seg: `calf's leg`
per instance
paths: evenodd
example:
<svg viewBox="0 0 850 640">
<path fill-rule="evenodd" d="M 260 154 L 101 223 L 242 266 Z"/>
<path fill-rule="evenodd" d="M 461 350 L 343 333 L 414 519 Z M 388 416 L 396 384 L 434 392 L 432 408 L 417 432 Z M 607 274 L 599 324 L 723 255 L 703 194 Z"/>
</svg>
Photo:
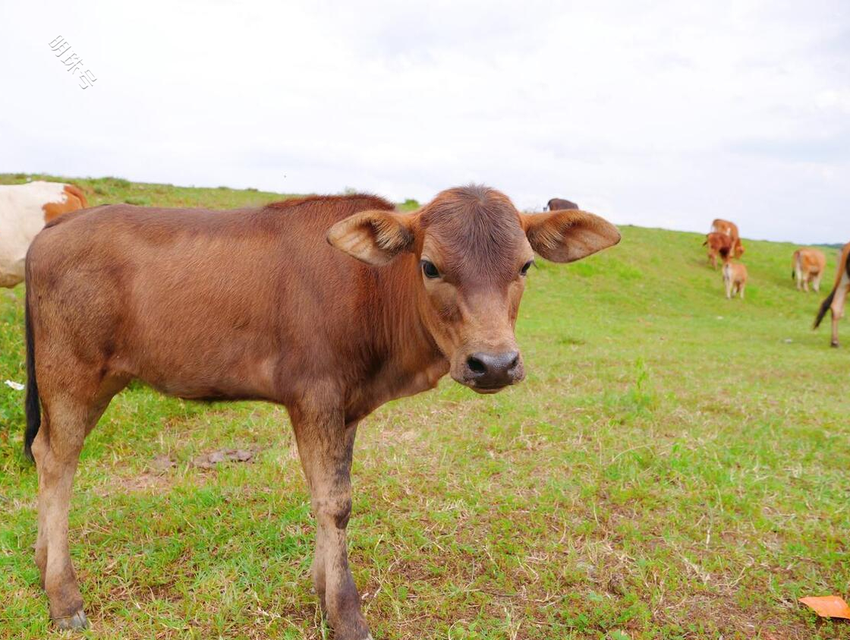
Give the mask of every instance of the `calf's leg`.
<svg viewBox="0 0 850 640">
<path fill-rule="evenodd" d="M 845 274 L 836 290 L 834 298 L 830 308 L 832 319 L 832 331 L 831 346 L 835 347 L 839 347 L 838 332 L 838 320 L 842 319 L 847 292 L 850 286 L 847 282 L 848 278 Z"/>
<path fill-rule="evenodd" d="M 357 422 L 346 424 L 342 410 L 311 407 L 303 403 L 298 407 L 290 410 L 300 457 L 310 491 L 312 509 L 317 522 L 316 553 L 312 567 L 313 581 L 323 609 L 334 632 L 336 640 L 364 640 L 371 637 L 360 607 L 360 599 L 348 563 L 346 530 L 351 510 L 351 494 L 350 473 Z"/>
<path fill-rule="evenodd" d="M 39 479 L 38 514 L 39 528 L 36 546 L 36 562 L 40 571 L 42 584 L 48 596 L 51 619 L 62 629 L 84 628 L 87 624 L 82 598 L 70 557 L 68 535 L 68 518 L 73 480 L 86 431 L 86 408 L 63 402 L 54 402 L 49 412 L 45 412 L 43 423 L 31 449 L 36 462 Z"/>
<path fill-rule="evenodd" d="M 38 515 L 38 530 L 35 559 L 40 571 L 41 583 L 47 594 L 51 618 L 60 629 L 78 629 L 87 627 L 87 621 L 83 608 L 83 602 L 69 553 L 68 520 L 73 481 L 84 439 L 93 428 L 115 394 L 126 385 L 127 380 L 109 378 L 98 381 L 96 376 L 87 377 L 80 366 L 60 376 L 56 375 L 58 369 L 50 369 L 50 375 L 40 377 L 43 417 L 41 427 L 31 447 L 39 478 Z M 65 363 L 74 361 L 69 357 Z"/>
</svg>

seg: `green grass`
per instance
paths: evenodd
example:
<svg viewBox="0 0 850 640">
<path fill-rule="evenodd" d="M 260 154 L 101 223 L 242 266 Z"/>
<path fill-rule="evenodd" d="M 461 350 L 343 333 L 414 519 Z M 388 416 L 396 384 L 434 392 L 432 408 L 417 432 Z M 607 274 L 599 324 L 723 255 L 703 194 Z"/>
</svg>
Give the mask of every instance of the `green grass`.
<svg viewBox="0 0 850 640">
<path fill-rule="evenodd" d="M 625 226 L 621 246 L 569 267 L 543 263 L 531 272 L 517 330 L 529 373 L 526 383 L 495 396 L 482 398 L 446 379 L 434 392 L 388 404 L 362 424 L 354 466 L 354 512 L 349 529 L 352 566 L 375 638 L 530 639 L 623 638 L 850 638 L 846 622 L 821 621 L 795 601 L 804 595 L 848 594 L 850 427 L 847 392 L 848 351 L 829 349 L 827 331 L 809 329 L 821 296 L 797 293 L 790 279 L 792 244 L 746 242 L 751 282 L 745 302 L 724 300 L 720 274 L 706 267 L 701 235 Z M 308 575 L 313 526 L 285 410 L 257 403 L 202 405 L 165 398 L 138 384 L 119 395 L 87 441 L 77 478 L 71 517 L 72 551 L 95 638 L 324 638 L 330 634 L 322 625 Z M 21 455 L 22 393 L 0 387 L 0 638 L 52 638 L 34 561 L 36 473 Z M 136 198 L 152 204 L 223 207 L 268 201 L 276 195 L 225 189 L 189 189 L 105 179 L 78 180 L 95 204 Z M 0 380 L 24 381 L 22 288 L 0 292 Z M 255 463 L 230 463 L 208 471 L 192 465 L 193 457 L 212 450 L 239 447 L 259 450 Z M 836 254 L 831 250 L 825 288 L 831 286 Z M 161 456 L 170 456 L 176 466 L 162 470 Z"/>
</svg>

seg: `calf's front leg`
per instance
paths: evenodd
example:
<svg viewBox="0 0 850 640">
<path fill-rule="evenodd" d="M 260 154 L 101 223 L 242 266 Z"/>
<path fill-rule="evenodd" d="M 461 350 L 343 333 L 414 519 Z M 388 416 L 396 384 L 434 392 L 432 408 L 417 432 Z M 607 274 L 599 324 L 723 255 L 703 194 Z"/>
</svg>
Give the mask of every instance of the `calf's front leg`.
<svg viewBox="0 0 850 640">
<path fill-rule="evenodd" d="M 345 424 L 342 409 L 329 410 L 301 405 L 291 413 L 299 454 L 311 494 L 311 505 L 317 523 L 316 548 L 312 569 L 313 581 L 323 609 L 334 632 L 336 640 L 361 640 L 372 639 L 360 607 L 360 599 L 348 563 L 346 530 L 351 511 L 351 493 L 350 474 L 357 423 Z"/>
</svg>

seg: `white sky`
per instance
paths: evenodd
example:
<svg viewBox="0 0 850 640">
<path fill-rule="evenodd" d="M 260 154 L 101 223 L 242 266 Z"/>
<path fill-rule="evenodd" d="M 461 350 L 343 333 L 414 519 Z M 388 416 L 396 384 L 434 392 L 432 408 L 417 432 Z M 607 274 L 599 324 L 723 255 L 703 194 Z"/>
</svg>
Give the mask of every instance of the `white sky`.
<svg viewBox="0 0 850 640">
<path fill-rule="evenodd" d="M 810 243 L 850 241 L 850 4 L 847 0 L 695 2 L 626 0 L 564 3 L 527 1 L 514 3 L 260 2 L 149 0 L 143 3 L 0 0 L 0 172 L 45 172 L 70 176 L 121 176 L 132 180 L 203 186 L 255 187 L 282 192 L 337 192 L 349 186 L 400 200 L 411 196 L 425 202 L 442 189 L 475 180 L 505 191 L 521 209 L 539 209 L 553 196 L 566 197 L 618 223 L 704 231 L 715 216 L 737 220 L 744 236 Z M 98 80 L 84 91 L 47 46 L 57 34 L 66 38 Z"/>
</svg>

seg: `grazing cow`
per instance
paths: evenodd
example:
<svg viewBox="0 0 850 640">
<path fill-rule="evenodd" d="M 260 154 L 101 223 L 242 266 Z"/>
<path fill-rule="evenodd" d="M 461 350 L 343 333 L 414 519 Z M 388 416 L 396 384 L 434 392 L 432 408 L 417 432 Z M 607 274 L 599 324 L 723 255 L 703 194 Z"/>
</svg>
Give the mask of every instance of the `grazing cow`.
<svg viewBox="0 0 850 640">
<path fill-rule="evenodd" d="M 731 250 L 732 244 L 731 238 L 725 234 L 716 232 L 712 232 L 706 235 L 706 240 L 702 245 L 708 247 L 708 260 L 714 270 L 717 264 L 717 257 L 720 253 L 721 249 Z"/>
<path fill-rule="evenodd" d="M 796 285 L 798 290 L 809 291 L 809 284 L 811 284 L 815 292 L 819 292 L 820 282 L 826 267 L 826 256 L 822 251 L 815 249 L 798 249 L 793 256 L 793 263 L 792 278 L 796 278 Z"/>
<path fill-rule="evenodd" d="M 562 210 L 577 210 L 580 208 L 577 204 L 565 199 L 553 198 L 548 202 L 547 206 L 549 211 Z"/>
<path fill-rule="evenodd" d="M 732 262 L 731 257 L 731 252 L 729 248 L 723 248 L 719 251 L 723 261 L 723 267 L 722 271 L 726 294 L 727 299 L 731 299 L 734 295 L 739 295 L 741 299 L 744 299 L 744 292 L 748 277 L 748 273 L 744 264 Z"/>
<path fill-rule="evenodd" d="M 712 223 L 710 233 L 720 233 L 726 235 L 732 239 L 732 256 L 739 259 L 743 254 L 745 250 L 741 241 L 737 225 L 732 222 L 720 219 L 715 219 Z"/>
<path fill-rule="evenodd" d="M 384 199 L 363 195 L 304 198 L 234 211 L 158 209 L 116 205 L 64 216 L 47 227 L 32 243 L 27 264 L 26 332 L 28 385 L 25 448 L 34 457 L 39 475 L 38 530 L 35 555 L 53 618 L 61 629 L 86 626 L 83 603 L 69 555 L 68 515 L 71 486 L 83 442 L 115 394 L 136 378 L 168 394 L 189 399 L 264 400 L 284 405 L 289 412 L 317 523 L 316 552 L 312 567 L 314 585 L 338 640 L 360 640 L 370 637 L 347 558 L 346 529 L 351 511 L 350 469 L 357 423 L 386 401 L 432 389 L 444 374 L 480 393 L 494 393 L 525 378 L 524 366 L 513 332 L 533 253 L 556 262 L 573 262 L 619 242 L 618 229 L 594 214 L 573 210 L 523 216 L 501 192 L 472 185 L 445 191 L 414 214 L 400 214 Z"/>
<path fill-rule="evenodd" d="M 26 254 L 32 240 L 47 222 L 62 214 L 84 208 L 88 206 L 85 196 L 79 188 L 74 185 L 40 181 L 25 184 L 0 186 L 0 287 L 13 287 L 24 280 Z"/>
<path fill-rule="evenodd" d="M 845 303 L 847 295 L 850 290 L 850 242 L 843 247 L 839 260 L 835 284 L 829 295 L 822 303 L 815 320 L 814 326 L 815 330 L 820 324 L 829 309 L 832 313 L 832 329 L 831 346 L 839 347 L 838 334 L 838 322 L 843 316 Z"/>
</svg>

